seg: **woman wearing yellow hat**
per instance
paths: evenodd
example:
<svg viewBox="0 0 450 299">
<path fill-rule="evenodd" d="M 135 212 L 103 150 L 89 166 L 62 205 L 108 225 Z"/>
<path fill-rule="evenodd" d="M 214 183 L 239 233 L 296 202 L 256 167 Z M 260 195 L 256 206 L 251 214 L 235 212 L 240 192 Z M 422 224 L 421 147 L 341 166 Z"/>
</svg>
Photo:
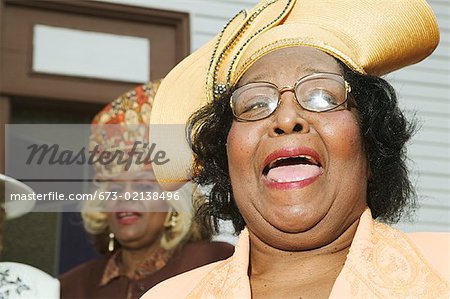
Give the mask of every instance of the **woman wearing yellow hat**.
<svg viewBox="0 0 450 299">
<path fill-rule="evenodd" d="M 145 298 L 449 298 L 449 234 L 405 234 L 384 223 L 394 223 L 414 205 L 414 192 L 405 163 L 405 144 L 413 133 L 414 124 L 408 121 L 400 110 L 393 88 L 379 76 L 420 61 L 432 53 L 439 41 L 439 30 L 434 16 L 426 1 L 377 1 L 276 0 L 260 2 L 250 13 L 243 11 L 230 21 L 217 38 L 180 63 L 166 78 L 156 99 L 151 122 L 158 124 L 182 124 L 187 121 L 194 154 L 194 164 L 188 149 L 169 165 L 155 167 L 156 178 L 162 182 L 188 179 L 186 170 L 192 167 L 194 182 L 212 185 L 209 199 L 198 212 L 206 219 L 230 218 L 240 235 L 234 255 L 227 260 L 208 265 L 163 282 L 146 293 Z M 161 138 L 153 140 L 174 146 L 178 140 Z M 165 184 L 165 188 L 174 188 L 175 184 Z"/>
</svg>

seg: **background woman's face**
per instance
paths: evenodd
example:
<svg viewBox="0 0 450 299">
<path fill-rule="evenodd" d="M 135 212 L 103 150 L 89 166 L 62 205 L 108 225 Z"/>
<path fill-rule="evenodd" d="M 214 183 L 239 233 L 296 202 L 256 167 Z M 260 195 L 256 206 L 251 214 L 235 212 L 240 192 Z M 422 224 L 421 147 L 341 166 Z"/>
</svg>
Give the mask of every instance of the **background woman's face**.
<svg viewBox="0 0 450 299">
<path fill-rule="evenodd" d="M 123 247 L 133 249 L 139 249 L 151 246 L 155 242 L 159 242 L 159 238 L 161 234 L 167 214 L 167 212 L 145 212 L 151 210 L 162 211 L 167 210 L 166 206 L 158 201 L 149 203 L 146 201 L 126 201 L 122 200 L 115 202 L 114 212 L 108 212 L 107 215 L 108 224 L 110 231 L 114 233 L 116 239 Z M 154 175 L 152 169 L 144 171 L 120 176 L 120 182 L 111 182 L 109 191 L 123 194 L 126 192 L 162 192 L 159 186 L 155 181 Z M 164 206 L 145 207 L 144 204 L 162 205 Z"/>
<path fill-rule="evenodd" d="M 343 107 L 333 111 L 319 113 L 303 110 L 297 103 L 292 92 L 284 92 L 281 96 L 281 103 L 277 110 L 268 118 L 253 122 L 243 122 L 233 121 L 227 140 L 227 149 L 229 168 L 233 194 L 239 209 L 249 228 L 255 235 L 266 243 L 276 248 L 288 250 L 298 250 L 316 248 L 328 244 L 337 238 L 353 223 L 357 220 L 366 207 L 366 184 L 369 171 L 358 122 L 357 112 Z M 252 65 L 240 80 L 239 85 L 259 81 L 271 82 L 279 87 L 292 86 L 301 77 L 316 72 L 343 73 L 334 58 L 314 48 L 302 47 L 293 47 L 275 51 L 266 55 Z M 308 161 L 301 159 L 286 159 L 301 156 L 306 157 Z M 284 163 L 273 162 L 284 158 Z"/>
</svg>

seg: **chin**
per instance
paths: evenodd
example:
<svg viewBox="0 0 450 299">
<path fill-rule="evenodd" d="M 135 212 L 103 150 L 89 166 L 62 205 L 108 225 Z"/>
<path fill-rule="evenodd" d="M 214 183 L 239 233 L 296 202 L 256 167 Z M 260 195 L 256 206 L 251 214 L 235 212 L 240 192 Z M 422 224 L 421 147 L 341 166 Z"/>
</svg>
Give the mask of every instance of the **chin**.
<svg viewBox="0 0 450 299">
<path fill-rule="evenodd" d="M 329 244 L 335 239 L 337 227 L 333 224 L 326 221 L 327 210 L 316 211 L 318 209 L 308 209 L 302 206 L 291 206 L 287 208 L 276 207 L 271 207 L 270 212 L 263 217 L 261 215 L 252 217 L 246 221 L 248 227 L 258 238 L 268 245 L 280 250 L 293 251 L 299 251 L 316 249 Z M 249 224 L 254 222 L 254 226 Z"/>
<path fill-rule="evenodd" d="M 306 232 L 310 230 L 320 222 L 326 215 L 326 211 L 322 213 L 317 211 L 317 209 L 306 208 L 301 205 L 295 205 L 293 206 L 283 207 L 279 207 L 271 208 L 271 213 L 267 215 L 268 216 L 263 218 L 268 222 L 269 225 L 282 232 L 293 234 Z"/>
<path fill-rule="evenodd" d="M 270 246 L 277 249 L 285 251 L 303 251 L 316 249 L 327 245 L 333 241 L 331 240 L 327 240 L 319 236 L 315 232 L 309 231 L 297 233 L 289 233 L 281 231 L 275 229 L 275 232 L 271 232 L 267 231 L 263 232 L 256 232 L 257 236 L 265 243 Z"/>
<path fill-rule="evenodd" d="M 296 232 L 289 232 L 280 230 L 274 226 L 269 229 L 265 229 L 254 231 L 257 237 L 270 246 L 277 249 L 287 251 L 303 251 L 316 249 L 325 246 L 334 241 L 334 238 L 329 234 L 324 234 L 323 228 L 321 229 L 314 227 L 308 230 Z"/>
<path fill-rule="evenodd" d="M 140 238 L 144 235 L 145 237 L 145 231 L 141 229 L 137 228 L 135 228 L 129 227 L 131 228 L 121 230 L 121 231 L 116 234 L 116 236 L 119 240 L 119 238 L 125 241 L 133 241 Z"/>
</svg>

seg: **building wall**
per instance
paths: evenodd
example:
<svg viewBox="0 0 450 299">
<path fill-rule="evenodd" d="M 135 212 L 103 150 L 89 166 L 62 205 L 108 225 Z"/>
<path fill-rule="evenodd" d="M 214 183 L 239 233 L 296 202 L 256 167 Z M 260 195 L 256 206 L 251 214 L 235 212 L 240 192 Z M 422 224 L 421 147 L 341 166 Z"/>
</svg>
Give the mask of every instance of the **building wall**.
<svg viewBox="0 0 450 299">
<path fill-rule="evenodd" d="M 431 57 L 420 63 L 403 69 L 387 76 L 388 80 L 392 82 L 399 95 L 401 106 L 410 114 L 415 112 L 421 124 L 420 130 L 413 138 L 408 148 L 408 152 L 411 159 L 410 167 L 417 182 L 417 187 L 420 200 L 420 208 L 416 216 L 414 225 L 403 224 L 399 227 L 409 230 L 432 231 L 449 231 L 450 227 L 450 84 L 450 0 L 433 0 L 428 1 L 437 16 L 441 34 L 441 41 L 438 47 Z"/>
<path fill-rule="evenodd" d="M 420 207 L 414 218 L 414 223 L 400 223 L 399 227 L 404 230 L 411 231 L 450 231 L 450 95 L 450 0 L 431 0 L 429 2 L 437 16 L 441 31 L 441 43 L 433 55 L 421 63 L 390 74 L 386 77 L 394 86 L 398 92 L 401 106 L 409 114 L 415 113 L 421 125 L 421 130 L 414 137 L 408 148 L 413 179 L 417 182 L 417 188 L 420 200 Z M 227 20 L 243 8 L 252 6 L 259 1 L 253 0 L 108 0 L 100 0 L 110 2 L 175 10 L 185 11 L 191 13 L 191 49 L 195 50 L 219 32 Z"/>
</svg>

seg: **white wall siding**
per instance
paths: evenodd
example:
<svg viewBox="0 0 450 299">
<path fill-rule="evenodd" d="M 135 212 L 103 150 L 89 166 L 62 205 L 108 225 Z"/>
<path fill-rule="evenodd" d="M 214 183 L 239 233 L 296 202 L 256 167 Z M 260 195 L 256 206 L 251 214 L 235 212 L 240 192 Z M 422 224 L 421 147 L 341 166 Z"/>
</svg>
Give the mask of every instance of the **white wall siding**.
<svg viewBox="0 0 450 299">
<path fill-rule="evenodd" d="M 450 1 L 432 0 L 428 1 L 437 16 L 441 34 L 441 42 L 433 55 L 420 63 L 396 72 L 388 77 L 398 92 L 401 105 L 407 111 L 416 111 L 421 127 L 420 131 L 414 137 L 408 149 L 409 156 L 412 161 L 412 171 L 417 184 L 417 189 L 420 201 L 420 209 L 417 211 L 414 224 L 402 223 L 398 227 L 410 231 L 450 231 L 450 225 Z"/>
<path fill-rule="evenodd" d="M 216 35 L 222 28 L 225 23 L 233 16 L 243 8 L 250 8 L 259 1 L 251 0 L 236 1 L 228 0 L 145 0 L 97 0 L 108 2 L 125 4 L 173 10 L 189 12 L 191 15 L 191 49 L 194 50 L 200 47 Z"/>
<path fill-rule="evenodd" d="M 413 177 L 417 184 L 421 207 L 417 212 L 413 224 L 405 222 L 398 225 L 401 229 L 409 231 L 450 231 L 450 225 L 450 0 L 430 0 L 429 2 L 437 16 L 441 31 L 441 42 L 435 53 L 423 62 L 388 75 L 386 79 L 393 84 L 398 92 L 402 108 L 409 114 L 415 111 L 421 125 L 421 129 L 411 142 L 408 149 Z M 242 8 L 250 8 L 259 1 L 253 0 L 107 0 L 99 0 L 104 1 L 134 5 L 191 12 L 191 46 L 193 51 L 208 41 L 219 32 L 228 19 L 234 15 Z"/>
</svg>

